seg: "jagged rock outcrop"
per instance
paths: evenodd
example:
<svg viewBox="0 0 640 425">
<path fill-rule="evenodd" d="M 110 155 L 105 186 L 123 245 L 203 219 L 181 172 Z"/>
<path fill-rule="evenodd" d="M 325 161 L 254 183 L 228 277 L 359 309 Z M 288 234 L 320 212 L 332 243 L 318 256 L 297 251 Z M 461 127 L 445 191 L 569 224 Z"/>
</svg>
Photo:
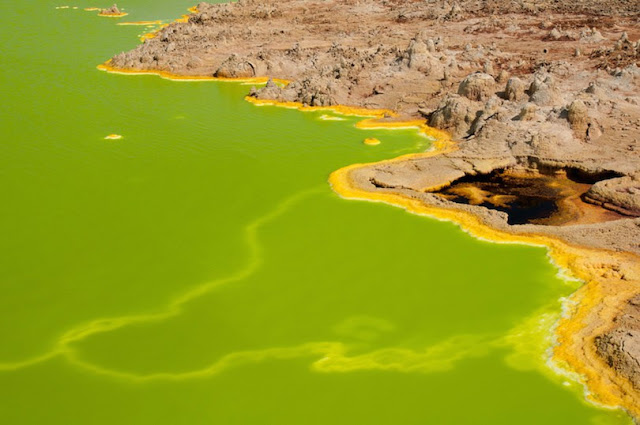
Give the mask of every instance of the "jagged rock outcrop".
<svg viewBox="0 0 640 425">
<path fill-rule="evenodd" d="M 109 8 L 100 10 L 100 15 L 111 16 L 118 16 L 123 15 L 123 14 L 117 6 L 118 5 L 114 4 Z"/>
<path fill-rule="evenodd" d="M 637 65 L 640 61 L 640 41 L 632 42 L 625 31 L 616 42 L 610 47 L 603 47 L 595 50 L 590 54 L 591 58 L 598 59 L 599 63 L 598 66 L 603 69 L 619 69 L 632 65 Z"/>
<path fill-rule="evenodd" d="M 571 103 L 567 109 L 567 119 L 571 126 L 571 127 L 579 138 L 583 138 L 587 136 L 586 132 L 589 124 L 589 120 L 588 109 L 584 102 L 580 99 L 576 99 Z"/>
<path fill-rule="evenodd" d="M 219 68 L 214 73 L 214 77 L 227 78 L 250 78 L 256 76 L 255 66 L 248 61 L 240 59 L 237 54 L 233 54 L 221 64 Z"/>
<path fill-rule="evenodd" d="M 464 137 L 469 131 L 480 110 L 480 105 L 476 104 L 463 96 L 457 95 L 449 95 L 430 116 L 429 125 L 433 127 L 450 131 L 456 137 Z"/>
<path fill-rule="evenodd" d="M 305 106 L 329 106 L 337 104 L 331 94 L 332 90 L 330 84 L 324 83 L 320 80 L 306 79 L 300 82 L 292 82 L 285 86 L 281 87 L 274 83 L 273 80 L 269 80 L 265 87 L 258 89 L 253 88 L 250 93 L 249 96 L 259 99 L 268 100 L 274 100 L 280 102 L 295 102 L 303 104 Z"/>
<path fill-rule="evenodd" d="M 528 90 L 528 93 L 530 97 L 530 101 L 541 106 L 547 106 L 557 102 L 557 97 L 553 79 L 550 75 L 536 74 Z"/>
<path fill-rule="evenodd" d="M 415 39 L 411 41 L 406 53 L 407 55 L 408 64 L 409 68 L 419 71 L 426 75 L 429 75 L 436 72 L 442 72 L 441 66 L 438 60 L 433 56 L 431 52 L 435 52 L 435 45 L 432 40 L 429 40 L 431 45 L 431 50 L 425 42 Z"/>
<path fill-rule="evenodd" d="M 595 183 L 584 196 L 588 201 L 602 205 L 607 208 L 632 216 L 640 216 L 640 173 L 629 176 L 626 176 L 602 181 Z"/>
<path fill-rule="evenodd" d="M 505 93 L 505 99 L 512 101 L 519 101 L 525 98 L 526 94 L 526 86 L 524 82 L 520 78 L 516 77 L 511 77 L 507 82 Z"/>
<path fill-rule="evenodd" d="M 586 104 L 581 100 L 577 99 L 572 102 L 569 106 L 567 110 L 567 118 L 573 129 L 577 127 L 585 126 L 588 121 L 588 110 Z"/>
<path fill-rule="evenodd" d="M 621 315 L 615 318 L 612 329 L 608 332 L 595 338 L 595 343 L 598 354 L 606 361 L 608 365 L 622 375 L 628 378 L 632 384 L 636 389 L 640 390 L 640 295 L 629 300 Z"/>
<path fill-rule="evenodd" d="M 519 114 L 518 115 L 517 119 L 521 121 L 531 121 L 535 119 L 536 119 L 538 108 L 535 104 L 529 103 L 527 103 L 521 110 Z"/>
<path fill-rule="evenodd" d="M 587 43 L 599 43 L 605 39 L 600 32 L 595 28 L 585 28 L 580 32 L 579 37 L 579 41 Z"/>
<path fill-rule="evenodd" d="M 483 101 L 487 99 L 495 93 L 495 80 L 491 75 L 484 73 L 475 73 L 466 77 L 459 85 L 458 94 L 459 94 L 473 101 Z"/>
</svg>

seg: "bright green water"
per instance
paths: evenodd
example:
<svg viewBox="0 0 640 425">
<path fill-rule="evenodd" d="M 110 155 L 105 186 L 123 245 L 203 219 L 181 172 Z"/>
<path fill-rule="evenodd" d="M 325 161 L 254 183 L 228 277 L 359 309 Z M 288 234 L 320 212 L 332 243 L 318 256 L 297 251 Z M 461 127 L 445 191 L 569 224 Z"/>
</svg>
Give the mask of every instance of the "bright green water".
<svg viewBox="0 0 640 425">
<path fill-rule="evenodd" d="M 453 225 L 419 217 L 385 205 L 342 200 L 332 193 L 326 182 L 329 172 L 355 162 L 369 162 L 425 149 L 429 142 L 410 131 L 362 131 L 354 128 L 355 119 L 337 122 L 319 120 L 321 114 L 254 106 L 241 100 L 248 87 L 237 84 L 169 82 L 153 76 L 118 76 L 97 71 L 94 67 L 116 52 L 134 47 L 142 27 L 115 26 L 117 21 L 80 10 L 55 10 L 63 2 L 2 3 L 0 35 L 3 47 L 0 164 L 0 423 L 5 424 L 570 424 L 628 424 L 623 413 L 598 409 L 583 401 L 582 388 L 554 374 L 546 365 L 545 338 L 560 309 L 560 300 L 576 286 L 559 280 L 541 248 L 490 244 L 470 238 Z M 121 3 L 131 14 L 124 20 L 169 19 L 181 14 L 194 0 L 130 0 Z M 369 135 L 384 141 L 374 148 L 361 143 Z M 110 132 L 124 135 L 122 141 L 103 140 Z M 73 3 L 81 8 L 107 3 Z"/>
</svg>

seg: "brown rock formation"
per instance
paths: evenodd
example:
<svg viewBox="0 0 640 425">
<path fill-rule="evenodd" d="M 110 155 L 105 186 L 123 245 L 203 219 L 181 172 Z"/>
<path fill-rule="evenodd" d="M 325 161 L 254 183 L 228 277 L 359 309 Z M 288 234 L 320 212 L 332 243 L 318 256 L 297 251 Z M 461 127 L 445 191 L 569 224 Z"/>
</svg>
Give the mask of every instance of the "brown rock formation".
<svg viewBox="0 0 640 425">
<path fill-rule="evenodd" d="M 486 100 L 494 94 L 495 88 L 495 81 L 493 77 L 485 73 L 474 73 L 463 79 L 459 86 L 458 93 L 459 94 L 473 101 L 482 101 Z"/>
<path fill-rule="evenodd" d="M 519 101 L 525 98 L 525 89 L 526 87 L 524 82 L 520 78 L 515 77 L 508 79 L 505 91 L 505 98 L 510 101 Z"/>
<path fill-rule="evenodd" d="M 240 59 L 236 54 L 232 54 L 229 58 L 226 59 L 214 73 L 214 77 L 227 78 L 250 78 L 256 76 L 255 66 L 248 61 Z"/>
<path fill-rule="evenodd" d="M 640 172 L 635 175 L 606 180 L 598 182 L 592 186 L 586 194 L 586 199 L 592 202 L 620 212 L 630 216 L 640 216 Z"/>
<path fill-rule="evenodd" d="M 122 16 L 125 14 L 116 6 L 118 5 L 114 4 L 109 8 L 101 10 L 99 14 L 105 16 Z"/>
<path fill-rule="evenodd" d="M 613 326 L 609 331 L 602 335 L 596 337 L 595 342 L 598 354 L 604 358 L 609 366 L 616 370 L 620 374 L 627 377 L 635 388 L 640 391 L 640 295 L 629 300 L 621 314 L 614 319 Z"/>
</svg>

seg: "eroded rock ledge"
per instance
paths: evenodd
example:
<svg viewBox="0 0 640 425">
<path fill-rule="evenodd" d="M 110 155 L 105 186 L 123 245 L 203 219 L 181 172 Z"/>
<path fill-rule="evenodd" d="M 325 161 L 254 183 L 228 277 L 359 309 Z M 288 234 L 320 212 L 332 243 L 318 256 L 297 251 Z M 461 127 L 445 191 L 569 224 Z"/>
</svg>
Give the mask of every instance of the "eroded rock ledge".
<svg viewBox="0 0 640 425">
<path fill-rule="evenodd" d="M 640 296 L 637 296 L 629 301 L 619 316 L 615 317 L 613 327 L 609 332 L 597 337 L 595 341 L 598 352 L 607 362 L 610 366 L 629 379 L 634 387 L 640 391 Z"/>
<path fill-rule="evenodd" d="M 515 234 L 537 234 L 557 237 L 571 244 L 617 252 L 640 254 L 640 19 L 637 2 L 621 0 L 584 0 L 569 3 L 546 0 L 514 2 L 502 1 L 382 0 L 286 0 L 272 1 L 243 0 L 230 4 L 199 4 L 186 21 L 171 24 L 133 50 L 113 57 L 109 65 L 122 70 L 159 71 L 185 76 L 213 76 L 235 78 L 266 76 L 292 81 L 286 87 L 270 82 L 264 87 L 251 89 L 251 97 L 316 106 L 346 105 L 395 111 L 400 117 L 387 119 L 423 118 L 430 126 L 449 131 L 457 142 L 456 149 L 442 154 L 383 162 L 353 169 L 350 174 L 351 183 L 364 191 L 395 193 L 440 208 L 471 212 L 491 228 Z M 508 213 L 478 205 L 457 203 L 433 192 L 457 181 L 498 172 L 521 174 L 577 173 L 588 177 L 593 184 L 580 199 L 621 215 L 614 220 L 579 221 L 560 226 L 508 223 Z M 608 331 L 600 335 L 591 346 L 609 366 L 638 386 L 638 300 L 634 298 Z M 606 278 L 640 286 L 614 267 L 609 267 Z"/>
</svg>

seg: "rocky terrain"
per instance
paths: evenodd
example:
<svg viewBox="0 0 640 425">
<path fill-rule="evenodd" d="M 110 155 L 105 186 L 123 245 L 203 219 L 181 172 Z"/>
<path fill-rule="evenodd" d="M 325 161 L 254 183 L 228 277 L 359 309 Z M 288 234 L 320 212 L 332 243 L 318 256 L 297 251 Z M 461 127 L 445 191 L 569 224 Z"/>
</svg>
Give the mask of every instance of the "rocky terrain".
<svg viewBox="0 0 640 425">
<path fill-rule="evenodd" d="M 607 362 L 612 367 L 622 374 L 628 376 L 633 386 L 640 390 L 640 370 L 638 367 L 638 362 L 640 358 L 640 296 L 636 296 L 628 302 L 619 316 L 614 319 L 614 326 L 610 331 L 603 335 L 596 338 L 596 346 L 599 353 Z"/>
<path fill-rule="evenodd" d="M 636 256 L 640 256 L 640 43 L 640 3 L 636 0 L 517 1 L 369 0 L 285 0 L 275 1 L 243 0 L 230 4 L 199 4 L 195 13 L 164 28 L 131 51 L 115 55 L 107 65 L 118 70 L 157 71 L 180 76 L 212 76 L 230 78 L 271 77 L 290 81 L 286 86 L 269 81 L 266 86 L 250 90 L 253 98 L 321 107 L 341 105 L 387 110 L 383 123 L 422 119 L 430 126 L 449 132 L 456 145 L 437 155 L 418 155 L 354 168 L 349 175 L 352 186 L 371 193 L 393 193 L 435 207 L 472 213 L 490 228 L 514 234 L 546 235 L 579 246 Z M 457 203 L 434 192 L 459 180 L 493 173 L 510 173 L 514 175 L 571 175 L 590 186 L 574 203 L 582 218 L 562 225 L 508 224 L 507 213 L 477 205 Z M 635 386 L 634 402 L 640 401 L 639 300 L 634 298 L 618 309 L 624 310 L 607 331 L 590 339 L 601 360 Z M 640 282 L 611 269 L 611 275 L 640 292 Z"/>
<path fill-rule="evenodd" d="M 448 131 L 461 142 L 457 152 L 438 158 L 430 158 L 410 167 L 429 169 L 429 173 L 404 173 L 407 163 L 384 167 L 384 172 L 372 171 L 377 181 L 386 187 L 401 186 L 420 191 L 447 184 L 469 173 L 484 173 L 503 168 L 552 169 L 571 167 L 596 177 L 617 175 L 619 179 L 595 185 L 585 199 L 629 216 L 640 216 L 640 90 L 640 45 L 639 2 L 583 0 L 569 6 L 550 1 L 525 2 L 447 1 L 278 1 L 243 0 L 229 4 L 199 4 L 188 20 L 167 26 L 134 50 L 114 56 L 110 63 L 113 68 L 163 71 L 175 74 L 240 78 L 270 76 L 292 81 L 284 87 L 273 83 L 251 92 L 253 97 L 314 106 L 348 105 L 395 111 L 401 118 L 424 117 L 431 126 Z"/>
<path fill-rule="evenodd" d="M 128 14 L 122 12 L 117 6 L 118 5 L 114 4 L 109 8 L 105 9 L 101 9 L 99 15 L 101 16 L 116 17 L 120 17 L 125 16 Z"/>
</svg>

